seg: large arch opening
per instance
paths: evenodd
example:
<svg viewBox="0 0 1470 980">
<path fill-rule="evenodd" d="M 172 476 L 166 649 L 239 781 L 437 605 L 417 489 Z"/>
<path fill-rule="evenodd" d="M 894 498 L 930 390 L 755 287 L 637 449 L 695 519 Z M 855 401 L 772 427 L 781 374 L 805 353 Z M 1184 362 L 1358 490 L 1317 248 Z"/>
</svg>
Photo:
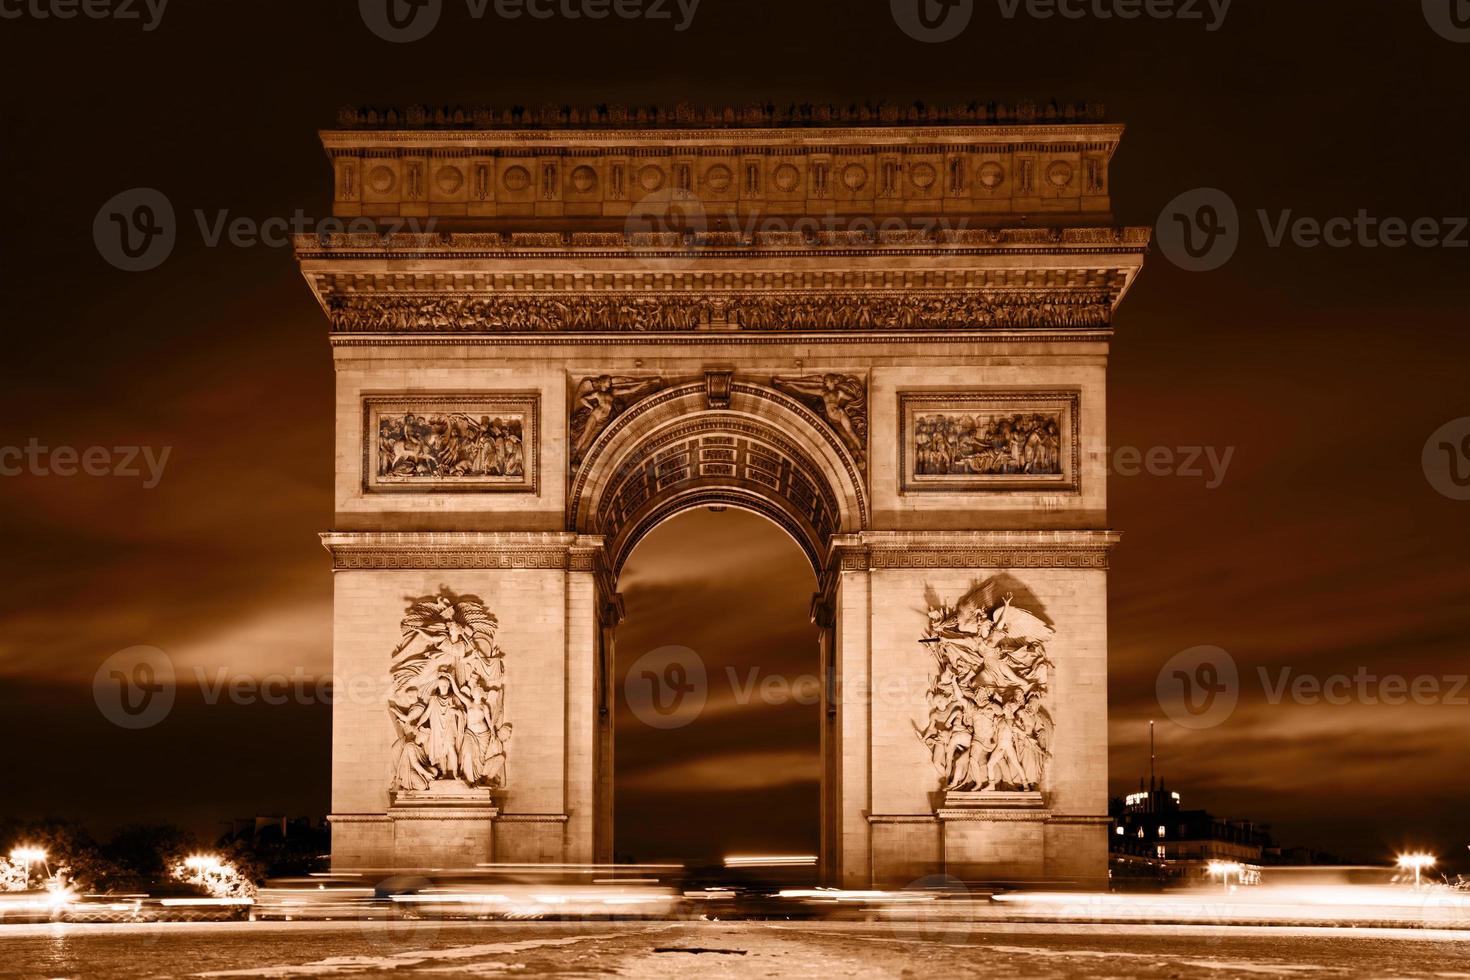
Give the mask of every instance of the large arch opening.
<svg viewBox="0 0 1470 980">
<path fill-rule="evenodd" d="M 567 504 L 568 528 L 601 542 L 603 582 L 601 675 L 606 696 L 597 761 L 598 853 L 648 860 L 657 855 L 690 863 L 718 858 L 731 849 L 792 848 L 820 859 L 814 874 L 828 875 L 833 868 L 840 761 L 835 754 L 833 623 L 825 602 L 813 602 L 830 578 L 829 558 L 834 538 L 869 526 L 862 460 L 815 409 L 773 388 L 711 371 L 704 380 L 671 385 L 634 403 L 605 426 L 570 475 Z M 702 622 L 700 630 L 643 635 L 632 622 L 645 605 L 639 582 L 650 584 L 660 577 L 629 562 L 655 540 L 650 563 L 671 546 L 683 555 L 666 557 L 667 567 L 683 569 L 684 584 L 671 579 L 645 621 Z M 786 707 L 816 742 L 814 752 L 775 760 L 759 757 L 763 724 L 758 708 Z M 783 810 L 803 816 L 784 831 L 747 822 L 748 835 L 695 833 L 701 823 L 719 827 L 733 815 Z M 763 663 L 758 656 L 762 623 L 781 624 L 779 632 L 807 637 L 791 662 Z M 724 783 L 727 794 L 701 818 L 679 802 L 695 777 Z M 764 767 L 780 786 L 801 786 L 809 804 L 776 807 L 756 774 Z M 633 790 L 660 784 L 673 791 L 634 810 Z M 749 540 L 768 541 L 772 552 L 754 562 L 737 562 Z M 757 595 L 781 582 L 776 594 L 752 601 L 732 586 L 744 579 Z M 705 721 L 711 732 L 702 737 L 694 726 L 705 714 L 701 695 L 717 706 Z M 729 542 L 717 541 L 717 517 L 727 529 L 750 521 Z M 785 612 L 774 617 L 754 612 L 762 603 L 778 605 Z M 642 728 L 626 731 L 617 725 L 619 717 L 633 717 Z M 629 836 L 638 825 L 651 827 L 654 838 Z M 677 828 L 683 836 L 657 837 L 663 826 Z M 669 768 L 692 749 L 685 769 Z M 657 772 L 657 777 L 635 774 L 630 765 Z M 733 725 L 722 737 L 719 718 Z"/>
<path fill-rule="evenodd" d="M 757 506 L 700 504 L 692 499 L 638 537 L 622 567 L 618 585 L 627 615 L 616 631 L 613 796 L 613 850 L 617 860 L 676 861 L 695 867 L 713 864 L 730 854 L 819 854 L 821 845 L 822 693 L 819 628 L 810 620 L 810 598 L 817 584 L 809 555 L 791 531 Z"/>
</svg>

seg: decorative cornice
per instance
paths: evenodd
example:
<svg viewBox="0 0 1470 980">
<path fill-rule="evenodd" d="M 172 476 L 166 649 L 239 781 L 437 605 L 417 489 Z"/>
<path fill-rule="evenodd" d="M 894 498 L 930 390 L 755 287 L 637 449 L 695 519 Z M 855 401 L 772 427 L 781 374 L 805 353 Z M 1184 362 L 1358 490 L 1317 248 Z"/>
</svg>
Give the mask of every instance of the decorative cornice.
<svg viewBox="0 0 1470 980">
<path fill-rule="evenodd" d="M 1107 570 L 1111 549 L 1120 541 L 1120 535 L 1110 531 L 1034 531 L 922 532 L 864 532 L 833 537 L 825 575 L 829 588 L 838 572 L 914 568 L 992 569 L 1025 568 Z"/>
<path fill-rule="evenodd" d="M 496 347 L 574 345 L 578 347 L 657 344 L 682 345 L 693 343 L 741 346 L 780 343 L 860 344 L 889 342 L 966 344 L 973 343 L 1105 343 L 1113 336 L 1112 329 L 1078 330 L 1066 333 L 998 331 L 984 333 L 969 331 L 915 331 L 910 333 L 858 332 L 839 333 L 820 331 L 746 333 L 668 332 L 653 334 L 603 332 L 568 334 L 559 336 L 470 333 L 442 334 L 383 333 L 369 332 L 332 335 L 328 340 L 333 348 L 362 348 L 433 346 L 492 346 Z"/>
<path fill-rule="evenodd" d="M 965 126 L 1047 126 L 1105 122 L 1107 109 L 1101 102 L 1086 102 L 1021 100 L 1011 106 L 1003 102 L 976 100 L 939 106 L 919 101 L 906 105 L 887 102 L 839 104 L 753 102 L 740 105 L 695 106 L 691 104 L 634 106 L 619 103 L 584 106 L 545 104 L 537 107 L 509 106 L 466 106 L 344 107 L 337 114 L 337 126 L 347 130 L 402 129 L 471 130 L 561 130 L 572 126 L 593 129 L 786 129 L 842 127 L 906 127 L 957 124 Z"/>
<path fill-rule="evenodd" d="M 829 247 L 817 243 L 803 249 L 716 246 L 658 251 L 565 245 L 482 247 L 478 239 L 500 236 L 367 236 L 361 249 L 342 236 L 298 242 L 303 272 L 336 333 L 500 334 L 718 332 L 729 333 L 987 331 L 1097 331 L 1109 328 L 1114 311 L 1138 274 L 1148 229 L 1019 229 L 943 233 L 955 241 L 991 241 L 988 245 L 961 245 Z M 1019 252 L 1048 256 L 1045 260 L 1016 265 Z M 809 260 L 796 265 L 786 260 L 799 253 Z"/>
<path fill-rule="evenodd" d="M 543 296 L 328 296 L 327 309 L 335 332 L 445 332 L 526 333 L 600 331 L 656 332 L 731 329 L 753 332 L 795 332 L 828 329 L 911 329 L 918 330 L 1103 328 L 1109 326 L 1113 299 L 1108 292 L 1018 292 L 983 295 L 945 294 L 802 294 L 783 296 L 707 297 Z"/>
<path fill-rule="evenodd" d="M 602 538 L 561 532 L 507 532 L 465 533 L 429 532 L 371 533 L 330 532 L 321 535 L 322 544 L 332 556 L 334 571 L 409 569 L 556 569 L 572 571 L 597 571 Z"/>
<path fill-rule="evenodd" d="M 1050 822 L 1051 816 L 1050 811 L 1035 809 L 981 809 L 965 807 L 963 808 L 942 808 L 937 811 L 937 815 L 940 820 L 948 822 L 1015 822 L 1046 823 Z"/>
<path fill-rule="evenodd" d="M 357 233 L 299 234 L 292 238 L 298 259 L 323 258 L 492 258 L 564 252 L 573 257 L 660 257 L 660 253 L 718 255 L 726 252 L 782 256 L 843 251 L 838 254 L 984 254 L 984 250 L 1011 252 L 1034 250 L 1145 252 L 1152 238 L 1152 228 L 1137 226 L 1105 226 L 994 228 L 943 227 L 932 221 L 902 229 L 779 231 L 640 232 L 614 231 L 587 232 Z"/>
<path fill-rule="evenodd" d="M 465 822 L 493 823 L 497 821 L 499 811 L 494 805 L 486 803 L 483 807 L 473 808 L 468 806 L 446 807 L 415 806 L 409 807 L 391 807 L 388 812 L 389 817 L 393 822 L 406 821 Z"/>
</svg>

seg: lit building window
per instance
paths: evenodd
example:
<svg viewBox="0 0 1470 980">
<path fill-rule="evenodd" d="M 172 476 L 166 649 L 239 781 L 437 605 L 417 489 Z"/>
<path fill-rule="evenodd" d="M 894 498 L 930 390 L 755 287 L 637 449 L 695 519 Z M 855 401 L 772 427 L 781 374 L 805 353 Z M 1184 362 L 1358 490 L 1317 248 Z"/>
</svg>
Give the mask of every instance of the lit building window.
<svg viewBox="0 0 1470 980">
<path fill-rule="evenodd" d="M 1123 836 L 1125 832 L 1123 826 L 1119 826 L 1115 828 L 1116 835 Z"/>
<path fill-rule="evenodd" d="M 1166 836 L 1166 830 L 1165 826 L 1161 825 L 1157 827 L 1157 836 L 1162 838 Z"/>
</svg>

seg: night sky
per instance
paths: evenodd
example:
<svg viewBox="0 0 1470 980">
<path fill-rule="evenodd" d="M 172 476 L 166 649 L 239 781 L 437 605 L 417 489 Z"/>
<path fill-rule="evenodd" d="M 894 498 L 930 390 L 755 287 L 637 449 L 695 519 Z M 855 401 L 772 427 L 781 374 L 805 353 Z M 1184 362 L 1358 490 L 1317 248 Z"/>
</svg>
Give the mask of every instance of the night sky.
<svg viewBox="0 0 1470 980">
<path fill-rule="evenodd" d="M 1220 30 L 1187 21 L 1004 18 L 995 0 L 979 0 L 970 29 L 947 44 L 920 44 L 899 30 L 884 0 L 703 0 L 685 32 L 666 21 L 472 20 L 451 0 L 438 31 L 419 43 L 390 46 L 367 31 L 354 1 L 172 0 L 155 31 L 121 20 L 0 19 L 6 369 L 0 445 L 172 447 L 157 487 L 133 477 L 0 476 L 6 585 L 0 596 L 0 715 L 6 815 L 71 815 L 102 829 L 131 820 L 175 820 L 209 835 L 231 815 L 327 812 L 330 710 L 319 704 L 211 706 L 189 688 L 164 724 L 132 734 L 102 720 L 90 696 L 93 671 L 113 652 L 142 643 L 166 650 L 186 677 L 329 671 L 331 572 L 316 535 L 332 525 L 332 372 L 326 325 L 285 247 L 208 247 L 194 217 L 325 216 L 331 179 L 316 136 L 342 105 L 866 101 L 1101 100 L 1129 129 L 1111 172 L 1118 224 L 1153 225 L 1167 201 L 1196 187 L 1226 190 L 1243 218 L 1237 255 L 1213 273 L 1182 272 L 1156 250 L 1116 321 L 1109 410 L 1114 447 L 1233 450 L 1219 486 L 1202 476 L 1114 473 L 1111 523 L 1125 534 L 1111 571 L 1112 786 L 1123 793 L 1146 771 L 1146 722 L 1158 718 L 1160 769 L 1188 804 L 1273 825 L 1277 838 L 1378 862 L 1411 843 L 1464 863 L 1470 687 L 1426 705 L 1271 703 L 1279 674 L 1432 676 L 1447 695 L 1470 669 L 1470 504 L 1437 492 L 1420 461 L 1431 432 L 1470 413 L 1467 248 L 1271 247 L 1258 216 L 1449 218 L 1470 214 L 1465 171 L 1470 45 L 1441 38 L 1412 0 L 1237 0 Z M 816 829 L 816 711 L 734 706 L 678 733 L 646 733 L 625 717 L 619 727 L 619 851 L 811 850 Z M 813 582 L 788 539 L 740 514 L 695 514 L 648 538 L 623 581 L 631 616 L 618 641 L 623 659 L 671 642 L 707 652 L 712 662 L 799 676 L 817 665 L 805 611 Z M 178 248 L 160 269 L 131 275 L 108 266 L 93 245 L 92 220 L 107 198 L 139 185 L 163 191 L 182 220 Z M 1198 644 L 1225 648 L 1240 667 L 1240 706 L 1220 726 L 1194 731 L 1169 722 L 1154 694 L 1161 665 Z M 732 535 L 741 546 L 716 574 L 705 558 Z"/>
</svg>

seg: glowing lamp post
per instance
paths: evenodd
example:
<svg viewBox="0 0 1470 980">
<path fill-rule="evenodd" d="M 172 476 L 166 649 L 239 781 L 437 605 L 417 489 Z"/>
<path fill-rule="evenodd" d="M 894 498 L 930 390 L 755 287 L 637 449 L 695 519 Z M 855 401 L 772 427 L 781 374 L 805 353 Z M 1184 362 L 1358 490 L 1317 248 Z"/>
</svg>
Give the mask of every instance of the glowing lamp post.
<svg viewBox="0 0 1470 980">
<path fill-rule="evenodd" d="M 223 866 L 217 857 L 210 855 L 191 855 L 184 860 L 185 867 L 200 874 L 215 873 L 221 870 Z"/>
<path fill-rule="evenodd" d="M 1238 862 L 1218 861 L 1210 861 L 1206 869 L 1210 877 L 1222 880 L 1226 892 L 1230 892 L 1230 878 L 1233 874 L 1238 881 L 1243 881 L 1244 866 Z"/>
<path fill-rule="evenodd" d="M 32 847 L 17 847 L 12 849 L 9 856 L 13 862 L 24 865 L 26 874 L 27 887 L 29 887 L 29 878 L 32 864 L 41 863 L 44 869 L 47 853 L 44 849 Z"/>
<path fill-rule="evenodd" d="M 1421 875 L 1424 869 L 1434 867 L 1437 859 L 1432 855 L 1421 853 L 1399 855 L 1396 865 L 1403 870 L 1412 870 L 1414 874 L 1414 884 L 1417 889 L 1421 884 Z"/>
</svg>

